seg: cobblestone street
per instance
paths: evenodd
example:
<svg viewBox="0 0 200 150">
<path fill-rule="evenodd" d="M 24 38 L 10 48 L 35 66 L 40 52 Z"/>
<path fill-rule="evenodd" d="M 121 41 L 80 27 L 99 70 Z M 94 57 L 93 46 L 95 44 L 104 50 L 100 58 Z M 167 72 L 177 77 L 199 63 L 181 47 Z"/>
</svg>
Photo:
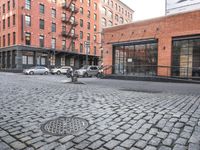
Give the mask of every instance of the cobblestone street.
<svg viewBox="0 0 200 150">
<path fill-rule="evenodd" d="M 62 75 L 32 75 L 34 76 L 8 73 L 0 73 L 0 150 L 49 150 L 53 149 L 58 150 L 200 150 L 200 84 L 156 83 L 152 82 L 107 80 L 92 78 L 83 78 L 78 80 L 86 84 L 77 84 L 65 83 L 66 77 Z M 76 134 L 67 136 L 53 136 L 42 132 L 40 128 L 42 124 L 49 120 L 61 117 L 70 117 L 74 116 L 86 119 L 89 123 L 89 127 L 82 131 Z"/>
</svg>

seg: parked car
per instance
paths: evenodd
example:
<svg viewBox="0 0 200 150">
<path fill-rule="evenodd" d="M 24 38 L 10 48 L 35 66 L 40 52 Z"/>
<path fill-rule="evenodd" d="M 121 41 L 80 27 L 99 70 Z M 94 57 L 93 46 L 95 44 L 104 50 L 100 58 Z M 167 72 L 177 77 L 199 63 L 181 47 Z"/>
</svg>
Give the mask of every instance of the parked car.
<svg viewBox="0 0 200 150">
<path fill-rule="evenodd" d="M 83 67 L 75 71 L 75 72 L 78 76 L 87 77 L 96 76 L 97 75 L 99 71 L 99 67 L 97 66 L 83 66 Z"/>
<path fill-rule="evenodd" d="M 34 74 L 45 74 L 46 75 L 50 72 L 48 68 L 41 66 L 33 66 L 35 67 L 31 67 L 30 69 L 24 69 L 23 72 L 25 74 L 33 75 Z"/>
<path fill-rule="evenodd" d="M 51 69 L 51 73 L 54 74 L 58 74 L 58 75 L 62 74 L 66 74 L 68 70 L 72 71 L 73 70 L 72 67 L 68 66 L 63 66 L 59 68 L 55 68 Z"/>
<path fill-rule="evenodd" d="M 193 76 L 200 76 L 200 67 L 195 67 L 197 68 L 193 68 L 192 73 Z"/>
</svg>

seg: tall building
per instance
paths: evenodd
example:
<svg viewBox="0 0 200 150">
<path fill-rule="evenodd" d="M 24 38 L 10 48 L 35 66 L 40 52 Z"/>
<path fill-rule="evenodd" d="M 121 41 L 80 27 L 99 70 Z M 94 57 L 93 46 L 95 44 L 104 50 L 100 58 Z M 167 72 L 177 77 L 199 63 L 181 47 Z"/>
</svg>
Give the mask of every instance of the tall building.
<svg viewBox="0 0 200 150">
<path fill-rule="evenodd" d="M 123 24 L 132 22 L 133 18 L 132 19 L 134 11 L 126 5 L 119 0 L 101 0 L 101 28 L 113 26 Z"/>
<path fill-rule="evenodd" d="M 102 40 L 101 39 L 101 29 L 106 26 L 116 25 L 132 21 L 133 11 L 118 0 L 62 0 L 1 0 L 0 3 L 0 68 L 21 70 L 22 69 L 37 65 L 41 65 L 49 67 L 69 65 L 70 66 L 74 66 L 78 68 L 86 64 L 98 64 L 101 53 Z M 101 23 L 105 23 L 103 27 Z M 102 22 L 103 19 L 106 22 Z"/>
<path fill-rule="evenodd" d="M 166 0 L 166 9 L 165 11 L 166 15 L 170 15 L 173 14 L 186 12 L 190 11 L 199 10 L 200 8 L 200 1 L 198 0 Z"/>
</svg>

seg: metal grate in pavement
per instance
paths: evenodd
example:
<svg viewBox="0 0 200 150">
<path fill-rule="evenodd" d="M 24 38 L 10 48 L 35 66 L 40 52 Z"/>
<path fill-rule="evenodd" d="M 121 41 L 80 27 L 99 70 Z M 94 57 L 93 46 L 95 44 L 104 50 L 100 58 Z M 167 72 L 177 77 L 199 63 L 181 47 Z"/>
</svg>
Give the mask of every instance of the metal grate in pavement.
<svg viewBox="0 0 200 150">
<path fill-rule="evenodd" d="M 60 136 L 71 135 L 75 134 L 86 129 L 89 125 L 88 121 L 84 119 L 76 117 L 60 117 L 55 119 L 47 121 L 47 122 L 41 125 L 41 129 L 44 133 L 56 136 Z"/>
</svg>

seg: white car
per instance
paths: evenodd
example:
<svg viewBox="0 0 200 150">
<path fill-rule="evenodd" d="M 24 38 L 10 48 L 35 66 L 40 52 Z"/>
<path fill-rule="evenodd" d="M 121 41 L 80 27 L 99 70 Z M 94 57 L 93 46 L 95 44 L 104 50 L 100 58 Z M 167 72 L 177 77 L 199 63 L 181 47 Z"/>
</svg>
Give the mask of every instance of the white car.
<svg viewBox="0 0 200 150">
<path fill-rule="evenodd" d="M 41 66 L 33 66 L 35 67 L 31 67 L 30 69 L 24 69 L 23 72 L 25 74 L 33 75 L 36 74 L 45 74 L 46 75 L 50 72 L 48 68 Z"/>
<path fill-rule="evenodd" d="M 68 66 L 62 66 L 64 67 L 56 68 L 51 69 L 51 73 L 54 74 L 58 74 L 58 75 L 62 74 L 66 74 L 68 70 L 72 71 L 73 70 L 72 67 Z"/>
<path fill-rule="evenodd" d="M 97 76 L 97 75 L 99 72 L 99 67 L 97 66 L 83 66 L 83 67 L 75 71 L 75 73 L 79 76 L 86 77 Z"/>
</svg>

